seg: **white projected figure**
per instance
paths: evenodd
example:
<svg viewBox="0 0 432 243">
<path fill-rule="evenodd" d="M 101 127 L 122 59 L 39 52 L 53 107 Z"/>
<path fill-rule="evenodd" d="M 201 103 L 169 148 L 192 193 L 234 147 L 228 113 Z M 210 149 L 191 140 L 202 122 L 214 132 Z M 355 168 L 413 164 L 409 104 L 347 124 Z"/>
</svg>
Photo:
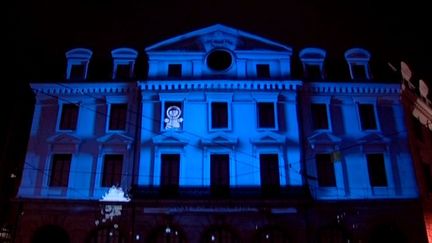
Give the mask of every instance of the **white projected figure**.
<svg viewBox="0 0 432 243">
<path fill-rule="evenodd" d="M 170 106 L 166 111 L 167 118 L 163 119 L 166 124 L 165 129 L 178 129 L 181 127 L 180 123 L 183 122 L 183 118 L 179 117 L 181 116 L 181 110 L 179 107 L 175 106 Z"/>
</svg>

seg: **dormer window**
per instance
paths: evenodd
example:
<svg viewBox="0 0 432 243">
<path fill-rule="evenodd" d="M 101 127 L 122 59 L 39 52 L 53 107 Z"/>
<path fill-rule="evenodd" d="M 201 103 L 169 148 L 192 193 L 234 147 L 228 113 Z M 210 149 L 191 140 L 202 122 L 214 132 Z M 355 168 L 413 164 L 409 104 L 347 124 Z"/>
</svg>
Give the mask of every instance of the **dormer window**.
<svg viewBox="0 0 432 243">
<path fill-rule="evenodd" d="M 301 51 L 300 50 L 299 56 L 302 62 L 304 75 L 306 79 L 315 80 L 321 80 L 325 78 L 324 71 L 324 61 L 326 54 L 326 53 L 323 49 L 315 48 L 306 48 Z"/>
<path fill-rule="evenodd" d="M 371 79 L 371 77 L 369 65 L 370 56 L 371 56 L 369 52 L 363 49 L 359 48 L 354 48 L 347 50 L 345 53 L 345 58 L 349 67 L 350 76 L 352 80 L 367 80 Z"/>
<path fill-rule="evenodd" d="M 87 79 L 88 67 L 89 61 L 92 55 L 92 51 L 88 49 L 80 48 L 76 48 L 66 52 L 67 63 L 66 78 L 66 79 L 71 80 L 71 79 L 76 80 L 83 80 Z"/>
<path fill-rule="evenodd" d="M 111 52 L 113 59 L 113 68 L 112 79 L 123 80 L 127 80 L 133 78 L 134 74 L 134 68 L 136 59 L 138 54 L 135 50 L 128 48 L 119 48 L 117 49 L 116 49 Z"/>
<path fill-rule="evenodd" d="M 168 67 L 168 78 L 181 78 L 182 76 L 182 65 L 180 64 L 169 64 Z"/>
<path fill-rule="evenodd" d="M 270 78 L 270 65 L 268 64 L 257 64 L 256 66 L 257 78 L 263 78 L 265 79 Z"/>
</svg>

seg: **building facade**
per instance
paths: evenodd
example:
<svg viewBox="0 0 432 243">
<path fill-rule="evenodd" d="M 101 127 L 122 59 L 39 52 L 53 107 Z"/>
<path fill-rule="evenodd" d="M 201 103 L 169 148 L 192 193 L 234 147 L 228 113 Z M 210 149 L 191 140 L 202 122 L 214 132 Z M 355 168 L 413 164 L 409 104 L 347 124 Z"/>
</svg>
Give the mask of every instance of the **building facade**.
<svg viewBox="0 0 432 243">
<path fill-rule="evenodd" d="M 92 53 L 90 49 L 78 48 L 67 52 L 66 80 L 56 83 L 32 83 L 31 87 L 37 97 L 26 159 L 17 201 L 22 207 L 18 214 L 16 238 L 18 242 L 214 242 L 381 242 L 426 242 L 413 163 L 410 156 L 400 97 L 400 85 L 374 81 L 369 63 L 371 54 L 360 47 L 347 50 L 344 57 L 350 77 L 341 82 L 331 82 L 326 75 L 326 51 L 319 48 L 305 48 L 298 53 L 305 78 L 292 80 L 292 48 L 246 32 L 221 25 L 215 25 L 160 42 L 145 49 L 148 61 L 148 75 L 146 80 L 134 80 L 138 52 L 127 47 L 112 50 L 113 66 L 112 81 L 91 82 L 87 80 Z"/>
</svg>

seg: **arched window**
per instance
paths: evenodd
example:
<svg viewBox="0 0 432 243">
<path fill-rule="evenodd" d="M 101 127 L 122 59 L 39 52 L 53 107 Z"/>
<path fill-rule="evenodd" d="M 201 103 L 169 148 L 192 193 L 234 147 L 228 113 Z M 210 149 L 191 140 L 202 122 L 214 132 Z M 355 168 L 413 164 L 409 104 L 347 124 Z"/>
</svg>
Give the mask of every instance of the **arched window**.
<svg viewBox="0 0 432 243">
<path fill-rule="evenodd" d="M 255 236 L 256 241 L 254 242 L 259 243 L 287 243 L 291 242 L 289 241 L 287 236 L 281 229 L 274 227 L 264 227 L 264 228 L 258 231 L 256 237 Z"/>
<path fill-rule="evenodd" d="M 222 226 L 215 226 L 217 227 L 212 227 L 206 231 L 202 237 L 202 243 L 239 243 L 240 241 L 238 237 L 233 231 L 226 227 Z"/>
<path fill-rule="evenodd" d="M 154 230 L 149 236 L 148 242 L 157 243 L 186 243 L 186 240 L 184 235 L 181 230 L 175 227 L 171 226 L 168 226 L 164 227 L 160 227 Z"/>
<path fill-rule="evenodd" d="M 120 231 L 117 225 L 115 224 L 116 225 L 112 225 L 100 227 L 96 229 L 91 232 L 87 241 L 87 243 L 123 243 L 127 242 L 125 237 Z"/>
<path fill-rule="evenodd" d="M 64 229 L 59 226 L 53 225 L 45 225 L 38 229 L 33 236 L 31 243 L 44 243 L 49 242 L 64 243 L 68 243 L 70 242 L 69 237 L 67 233 Z"/>
</svg>

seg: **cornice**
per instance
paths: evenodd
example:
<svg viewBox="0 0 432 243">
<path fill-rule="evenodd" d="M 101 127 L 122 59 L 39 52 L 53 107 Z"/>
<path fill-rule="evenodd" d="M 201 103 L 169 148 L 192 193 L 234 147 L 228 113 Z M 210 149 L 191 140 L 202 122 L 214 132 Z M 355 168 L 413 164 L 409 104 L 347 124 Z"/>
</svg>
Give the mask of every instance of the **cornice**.
<svg viewBox="0 0 432 243">
<path fill-rule="evenodd" d="M 35 94 L 39 93 L 55 95 L 70 95 L 95 94 L 125 94 L 134 92 L 136 89 L 136 83 L 125 83 L 102 82 L 98 83 L 31 83 L 30 85 L 32 89 Z"/>
<path fill-rule="evenodd" d="M 235 80 L 194 80 L 170 81 L 151 80 L 145 81 L 138 82 L 138 86 L 142 91 L 153 90 L 157 91 L 164 90 L 273 90 L 280 90 L 295 91 L 302 85 L 302 81 L 291 80 L 273 81 L 265 80 L 267 81 Z"/>
<path fill-rule="evenodd" d="M 311 83 L 303 83 L 302 88 L 303 92 L 307 92 L 319 94 L 333 94 L 331 93 L 340 94 L 374 94 L 372 95 L 381 94 L 390 94 L 399 95 L 401 90 L 400 89 L 400 84 L 375 83 L 365 83 L 343 82 L 315 82 Z"/>
</svg>

